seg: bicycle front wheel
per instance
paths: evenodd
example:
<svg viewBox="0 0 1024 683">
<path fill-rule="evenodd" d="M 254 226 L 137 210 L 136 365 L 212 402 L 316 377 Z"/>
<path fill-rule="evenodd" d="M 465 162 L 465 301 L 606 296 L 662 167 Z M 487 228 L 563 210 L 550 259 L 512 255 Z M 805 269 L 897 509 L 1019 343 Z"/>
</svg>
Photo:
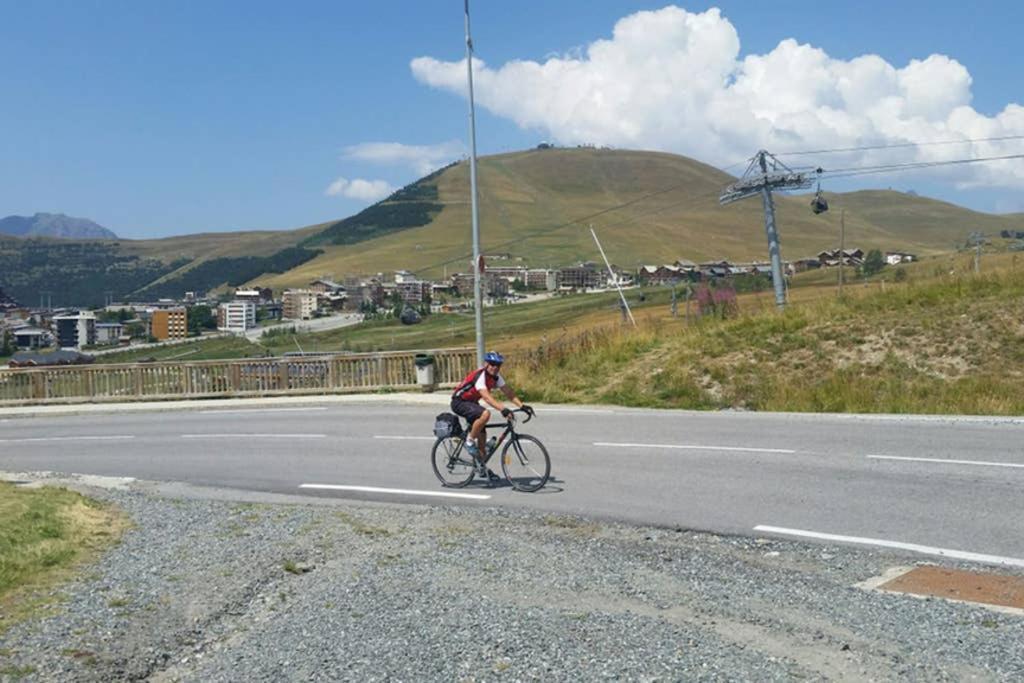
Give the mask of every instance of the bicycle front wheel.
<svg viewBox="0 0 1024 683">
<path fill-rule="evenodd" d="M 450 437 L 444 437 L 437 440 L 434 445 L 431 456 L 432 467 L 437 477 L 445 487 L 460 488 L 466 486 L 474 477 L 474 464 L 470 455 L 464 447 L 462 439 Z"/>
<path fill-rule="evenodd" d="M 548 453 L 543 445 L 537 438 L 527 435 L 518 434 L 509 441 L 502 450 L 502 468 L 506 478 L 515 490 L 527 492 L 537 491 L 545 485 L 550 475 L 550 461 Z"/>
</svg>

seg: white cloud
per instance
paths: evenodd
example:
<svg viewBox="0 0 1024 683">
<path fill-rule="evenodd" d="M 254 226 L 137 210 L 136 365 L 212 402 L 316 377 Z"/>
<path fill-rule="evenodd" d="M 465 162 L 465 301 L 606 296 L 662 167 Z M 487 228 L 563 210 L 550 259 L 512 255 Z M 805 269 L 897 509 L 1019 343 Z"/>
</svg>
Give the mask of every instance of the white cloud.
<svg viewBox="0 0 1024 683">
<path fill-rule="evenodd" d="M 411 168 L 421 175 L 425 175 L 461 157 L 464 152 L 464 145 L 456 140 L 433 145 L 410 145 L 394 142 L 370 142 L 347 147 L 343 152 L 342 158 L 386 165 L 399 165 Z"/>
<path fill-rule="evenodd" d="M 740 37 L 718 8 L 695 14 L 671 5 L 660 10 L 639 12 L 617 21 L 610 39 L 595 40 L 581 51 L 536 61 L 514 60 L 494 69 L 474 59 L 474 87 L 479 105 L 562 144 L 589 143 L 677 152 L 720 165 L 749 157 L 760 148 L 775 152 L 929 141 L 962 140 L 1024 134 L 1024 107 L 1011 103 L 995 116 L 986 116 L 971 108 L 971 76 L 963 65 L 948 56 L 932 55 L 899 68 L 872 54 L 846 60 L 832 58 L 822 50 L 787 37 L 768 53 L 740 56 Z M 1022 141 L 925 146 L 818 158 L 798 157 L 802 163 L 828 163 L 834 167 L 992 156 L 1024 152 Z M 946 167 L 933 172 L 964 187 L 980 184 L 1024 187 L 1024 161 Z M 447 62 L 426 56 L 411 61 L 412 74 L 422 83 L 466 96 L 465 61 Z"/>
<path fill-rule="evenodd" d="M 341 177 L 332 182 L 324 192 L 325 196 L 340 196 L 366 202 L 374 202 L 388 196 L 397 189 L 385 180 L 348 179 Z"/>
</svg>

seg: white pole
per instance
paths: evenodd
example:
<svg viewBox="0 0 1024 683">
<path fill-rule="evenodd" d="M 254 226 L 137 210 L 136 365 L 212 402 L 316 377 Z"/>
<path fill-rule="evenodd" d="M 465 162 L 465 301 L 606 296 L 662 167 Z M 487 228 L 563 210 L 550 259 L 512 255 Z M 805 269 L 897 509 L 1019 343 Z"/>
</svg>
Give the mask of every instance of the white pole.
<svg viewBox="0 0 1024 683">
<path fill-rule="evenodd" d="M 609 276 L 615 284 L 624 307 L 627 312 L 628 316 L 634 327 L 638 326 L 637 325 L 629 306 L 625 298 L 617 278 L 611 269 L 610 264 L 592 226 L 591 225 L 590 230 L 609 272 Z"/>
<path fill-rule="evenodd" d="M 475 117 L 472 66 L 473 47 L 470 30 L 469 0 L 465 0 L 465 27 L 467 74 L 469 102 L 469 129 L 471 153 L 470 158 L 471 206 L 473 254 L 474 292 L 477 363 L 478 367 L 483 365 L 484 347 L 482 289 L 482 275 L 480 271 L 481 262 L 477 193 L 476 142 L 475 129 Z"/>
</svg>

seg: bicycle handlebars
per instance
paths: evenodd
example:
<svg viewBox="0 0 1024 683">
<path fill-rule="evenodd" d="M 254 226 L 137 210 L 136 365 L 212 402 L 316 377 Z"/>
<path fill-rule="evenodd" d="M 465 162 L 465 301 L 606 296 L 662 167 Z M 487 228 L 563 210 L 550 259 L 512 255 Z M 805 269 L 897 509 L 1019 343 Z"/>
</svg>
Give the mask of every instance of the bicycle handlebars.
<svg viewBox="0 0 1024 683">
<path fill-rule="evenodd" d="M 535 411 L 533 410 L 528 411 L 521 408 L 517 408 L 512 410 L 509 419 L 510 422 L 513 418 L 513 414 L 519 412 L 524 413 L 528 416 L 523 420 L 523 424 L 524 424 L 530 421 L 535 415 Z"/>
</svg>

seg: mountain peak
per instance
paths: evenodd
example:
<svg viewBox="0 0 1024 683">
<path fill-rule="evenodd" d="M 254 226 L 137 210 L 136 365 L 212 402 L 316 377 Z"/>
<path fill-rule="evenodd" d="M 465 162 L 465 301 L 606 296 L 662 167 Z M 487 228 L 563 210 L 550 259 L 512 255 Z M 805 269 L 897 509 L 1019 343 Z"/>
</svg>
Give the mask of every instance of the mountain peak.
<svg viewBox="0 0 1024 683">
<path fill-rule="evenodd" d="M 37 212 L 31 217 L 13 215 L 0 219 L 0 234 L 4 234 L 22 237 L 48 237 L 70 239 L 117 239 L 117 235 L 108 229 L 88 219 L 71 217 L 61 213 L 53 213 Z"/>
</svg>

